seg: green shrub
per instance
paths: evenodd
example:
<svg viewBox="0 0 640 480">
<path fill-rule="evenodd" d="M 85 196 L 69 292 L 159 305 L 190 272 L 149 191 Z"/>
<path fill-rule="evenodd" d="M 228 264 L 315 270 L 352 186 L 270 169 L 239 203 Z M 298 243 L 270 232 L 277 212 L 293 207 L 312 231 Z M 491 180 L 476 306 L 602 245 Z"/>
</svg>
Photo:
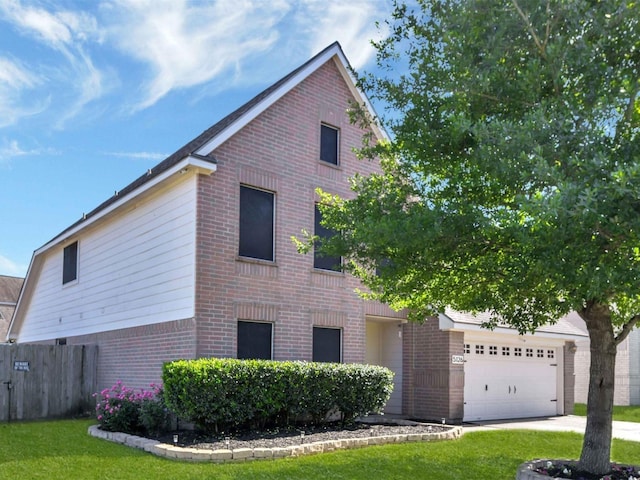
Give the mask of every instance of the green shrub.
<svg viewBox="0 0 640 480">
<path fill-rule="evenodd" d="M 221 431 L 229 429 L 261 428 L 279 426 L 289 426 L 298 419 L 307 419 L 316 424 L 325 421 L 328 414 L 337 408 L 341 412 L 343 421 L 351 421 L 357 417 L 381 410 L 390 396 L 392 389 L 393 373 L 384 367 L 352 364 L 341 364 L 225 359 L 213 359 L 183 360 L 166 363 L 163 368 L 163 378 L 166 404 L 177 416 L 208 431 Z"/>
</svg>

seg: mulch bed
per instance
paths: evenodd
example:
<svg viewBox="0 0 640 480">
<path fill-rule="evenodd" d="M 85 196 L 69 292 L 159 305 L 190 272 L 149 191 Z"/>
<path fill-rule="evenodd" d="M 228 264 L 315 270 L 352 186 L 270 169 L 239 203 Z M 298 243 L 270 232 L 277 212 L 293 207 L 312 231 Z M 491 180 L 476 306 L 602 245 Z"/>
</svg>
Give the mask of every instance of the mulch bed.
<svg viewBox="0 0 640 480">
<path fill-rule="evenodd" d="M 638 468 L 633 466 L 617 465 L 613 464 L 612 469 L 608 474 L 603 476 L 591 474 L 577 469 L 575 465 L 558 462 L 549 467 L 541 467 L 534 470 L 551 478 L 569 479 L 578 480 L 623 480 L 636 479 L 640 478 L 640 472 Z"/>
<path fill-rule="evenodd" d="M 446 431 L 453 427 L 447 426 L 421 424 L 413 425 L 368 424 L 358 423 L 344 427 L 339 422 L 317 427 L 302 427 L 294 429 L 284 429 L 269 431 L 253 431 L 230 434 L 213 435 L 191 430 L 183 430 L 171 432 L 155 438 L 163 443 L 174 444 L 174 434 L 178 435 L 178 446 L 205 449 L 269 448 L 282 447 L 332 440 L 418 433 L 436 433 Z"/>
</svg>

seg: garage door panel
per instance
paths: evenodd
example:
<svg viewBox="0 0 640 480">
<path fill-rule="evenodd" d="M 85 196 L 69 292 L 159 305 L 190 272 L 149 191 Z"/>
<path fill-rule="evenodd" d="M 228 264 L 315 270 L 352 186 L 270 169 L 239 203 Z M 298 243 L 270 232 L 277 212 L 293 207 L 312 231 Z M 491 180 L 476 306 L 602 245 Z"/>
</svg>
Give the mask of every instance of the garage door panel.
<svg viewBox="0 0 640 480">
<path fill-rule="evenodd" d="M 465 348 L 465 381 L 464 394 L 465 402 L 464 421 L 503 419 L 555 415 L 557 411 L 557 367 L 554 347 L 517 347 L 512 345 L 490 344 L 486 342 L 471 342 Z"/>
</svg>

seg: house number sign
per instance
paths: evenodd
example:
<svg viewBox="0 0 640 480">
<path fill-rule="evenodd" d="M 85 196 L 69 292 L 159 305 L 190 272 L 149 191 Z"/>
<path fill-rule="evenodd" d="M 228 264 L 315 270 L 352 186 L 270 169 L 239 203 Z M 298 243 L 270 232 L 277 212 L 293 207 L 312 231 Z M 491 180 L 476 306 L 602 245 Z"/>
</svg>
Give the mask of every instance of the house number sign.
<svg viewBox="0 0 640 480">
<path fill-rule="evenodd" d="M 14 361 L 14 370 L 19 371 L 26 371 L 26 372 L 30 371 L 30 365 L 28 361 Z"/>
<path fill-rule="evenodd" d="M 452 355 L 452 364 L 464 364 L 464 356 L 462 355 Z"/>
</svg>

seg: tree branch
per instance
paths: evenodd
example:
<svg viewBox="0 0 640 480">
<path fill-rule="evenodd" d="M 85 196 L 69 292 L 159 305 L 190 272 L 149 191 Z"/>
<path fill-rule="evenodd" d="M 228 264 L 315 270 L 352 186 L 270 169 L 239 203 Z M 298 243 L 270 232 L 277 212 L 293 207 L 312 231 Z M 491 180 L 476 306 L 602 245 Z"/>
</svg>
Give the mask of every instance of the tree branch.
<svg viewBox="0 0 640 480">
<path fill-rule="evenodd" d="M 529 32 L 532 36 L 533 39 L 539 51 L 541 56 L 546 59 L 546 54 L 545 49 L 534 29 L 532 24 L 527 16 L 520 7 L 517 0 L 511 0 L 518 13 L 525 23 Z"/>
<path fill-rule="evenodd" d="M 551 28 L 551 23 L 550 4 L 550 0 L 547 0 L 546 11 L 547 15 L 547 19 L 545 37 L 543 44 L 543 48 L 546 50 L 547 44 L 549 40 L 550 36 Z"/>
<path fill-rule="evenodd" d="M 614 337 L 614 342 L 617 347 L 621 342 L 625 340 L 636 324 L 640 319 L 640 315 L 635 315 L 630 321 L 624 324 L 622 329 L 619 334 Z"/>
</svg>

